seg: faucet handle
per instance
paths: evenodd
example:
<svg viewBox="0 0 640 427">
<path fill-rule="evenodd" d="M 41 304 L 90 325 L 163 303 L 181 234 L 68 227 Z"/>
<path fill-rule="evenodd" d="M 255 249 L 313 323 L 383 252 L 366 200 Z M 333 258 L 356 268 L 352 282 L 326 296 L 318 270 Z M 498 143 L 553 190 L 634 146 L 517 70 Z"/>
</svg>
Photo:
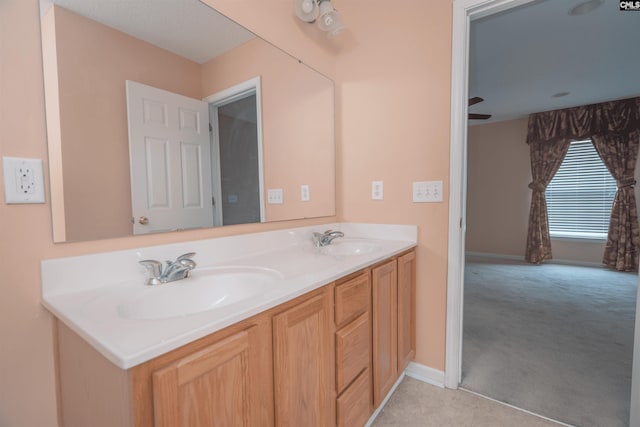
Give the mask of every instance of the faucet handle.
<svg viewBox="0 0 640 427">
<path fill-rule="evenodd" d="M 148 277 L 146 284 L 150 285 L 154 285 L 162 283 L 161 279 L 162 273 L 162 263 L 158 261 L 154 260 L 143 260 L 138 262 L 147 269 Z"/>
<path fill-rule="evenodd" d="M 197 254 L 194 252 L 190 252 L 179 256 L 176 260 L 177 262 L 188 259 L 190 260 Z"/>
</svg>

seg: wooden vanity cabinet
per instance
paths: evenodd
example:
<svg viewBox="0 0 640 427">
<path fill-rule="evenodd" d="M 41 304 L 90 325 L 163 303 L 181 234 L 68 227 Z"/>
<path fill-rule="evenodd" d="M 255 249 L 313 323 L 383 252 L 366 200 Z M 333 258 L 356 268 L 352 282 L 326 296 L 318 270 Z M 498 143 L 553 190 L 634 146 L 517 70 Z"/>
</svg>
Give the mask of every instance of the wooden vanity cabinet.
<svg viewBox="0 0 640 427">
<path fill-rule="evenodd" d="M 336 422 L 337 427 L 361 427 L 366 423 L 373 411 L 372 391 L 371 350 L 371 284 L 370 271 L 368 269 L 340 281 L 336 284 L 335 291 L 336 352 L 335 356 L 337 405 Z"/>
<path fill-rule="evenodd" d="M 273 317 L 275 407 L 275 422 L 277 426 L 315 426 L 322 427 L 335 425 L 334 357 L 333 288 L 333 284 L 323 288 L 320 293 L 278 314 Z"/>
<path fill-rule="evenodd" d="M 122 370 L 107 360 L 85 341 L 63 324 L 56 322 L 58 342 L 58 366 L 60 379 L 61 424 L 66 427 L 85 426 L 100 427 L 209 426 L 316 426 L 361 427 L 388 393 L 415 352 L 415 252 L 409 251 L 395 258 L 353 274 L 162 355 L 127 370 Z"/>
</svg>

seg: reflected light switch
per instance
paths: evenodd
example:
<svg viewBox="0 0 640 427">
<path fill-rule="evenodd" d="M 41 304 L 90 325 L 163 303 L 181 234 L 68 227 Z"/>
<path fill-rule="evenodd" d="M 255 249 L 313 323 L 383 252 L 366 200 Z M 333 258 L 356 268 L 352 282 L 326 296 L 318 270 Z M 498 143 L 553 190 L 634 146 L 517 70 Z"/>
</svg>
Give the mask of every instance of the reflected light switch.
<svg viewBox="0 0 640 427">
<path fill-rule="evenodd" d="M 267 199 L 268 204 L 283 204 L 283 189 L 268 189 L 268 201 Z"/>
<path fill-rule="evenodd" d="M 309 185 L 301 185 L 301 201 L 309 201 L 310 199 L 310 192 Z"/>
</svg>

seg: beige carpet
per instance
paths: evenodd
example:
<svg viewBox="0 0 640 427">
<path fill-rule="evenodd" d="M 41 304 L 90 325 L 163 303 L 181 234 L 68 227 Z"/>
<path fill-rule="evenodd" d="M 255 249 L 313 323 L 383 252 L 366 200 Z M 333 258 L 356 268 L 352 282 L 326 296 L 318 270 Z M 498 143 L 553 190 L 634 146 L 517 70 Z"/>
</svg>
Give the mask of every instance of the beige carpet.
<svg viewBox="0 0 640 427">
<path fill-rule="evenodd" d="M 537 266 L 513 261 L 497 262 L 468 258 L 465 273 L 464 335 L 463 346 L 463 387 L 524 409 L 571 424 L 581 426 L 615 427 L 628 425 L 636 293 L 638 277 L 634 274 L 613 272 L 605 269 L 548 264 Z"/>
</svg>

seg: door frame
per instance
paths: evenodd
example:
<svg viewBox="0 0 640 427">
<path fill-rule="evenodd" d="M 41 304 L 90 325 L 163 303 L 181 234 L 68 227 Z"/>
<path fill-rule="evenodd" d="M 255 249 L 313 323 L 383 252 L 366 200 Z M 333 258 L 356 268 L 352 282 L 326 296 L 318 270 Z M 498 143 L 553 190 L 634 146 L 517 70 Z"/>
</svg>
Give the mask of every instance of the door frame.
<svg viewBox="0 0 640 427">
<path fill-rule="evenodd" d="M 454 0 L 453 9 L 451 106 L 449 213 L 448 258 L 447 306 L 446 323 L 445 384 L 447 388 L 457 389 L 461 381 L 463 322 L 464 277 L 465 255 L 467 155 L 468 72 L 470 21 L 531 2 L 536 0 Z M 630 426 L 640 426 L 640 345 L 640 297 L 637 302 L 634 338 Z"/>
<path fill-rule="evenodd" d="M 202 99 L 209 104 L 209 110 L 212 106 L 216 108 L 251 95 L 255 93 L 256 99 L 256 115 L 258 155 L 259 195 L 260 217 L 260 222 L 264 223 L 265 219 L 264 177 L 263 156 L 262 106 L 261 93 L 261 77 L 257 76 L 215 93 Z M 214 226 L 222 226 L 222 195 L 220 169 L 218 124 L 217 113 L 210 118 L 211 130 L 212 128 L 211 137 L 212 174 L 213 184 L 212 189 L 214 197 L 218 202 L 214 205 Z"/>
<path fill-rule="evenodd" d="M 453 9 L 451 102 L 450 157 L 448 263 L 445 371 L 445 387 L 456 389 L 461 381 L 462 343 L 465 249 L 466 209 L 467 144 L 468 82 L 468 70 L 470 27 L 471 20 L 490 15 L 535 0 L 454 0 Z"/>
</svg>

